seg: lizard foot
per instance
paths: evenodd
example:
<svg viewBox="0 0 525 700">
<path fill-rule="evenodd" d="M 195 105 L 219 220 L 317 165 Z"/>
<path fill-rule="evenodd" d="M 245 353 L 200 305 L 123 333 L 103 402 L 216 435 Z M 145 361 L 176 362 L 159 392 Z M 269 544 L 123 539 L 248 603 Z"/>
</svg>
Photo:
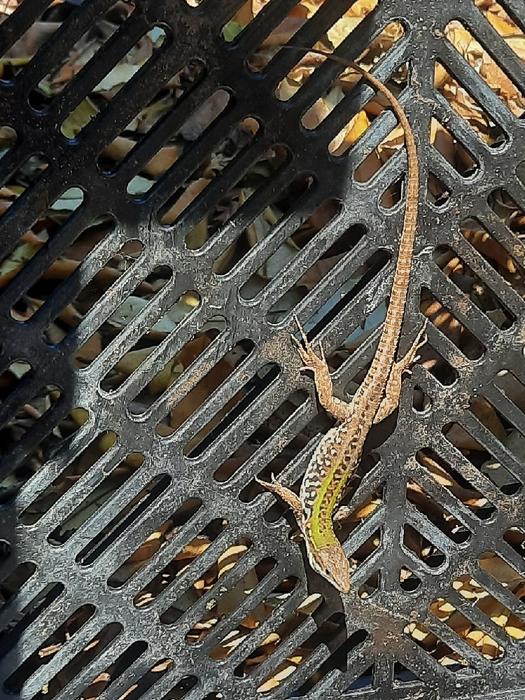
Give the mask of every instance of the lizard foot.
<svg viewBox="0 0 525 700">
<path fill-rule="evenodd" d="M 320 343 L 319 346 L 319 356 L 315 351 L 312 345 L 308 340 L 306 334 L 297 317 L 294 314 L 294 319 L 301 335 L 301 340 L 298 340 L 293 334 L 291 337 L 304 364 L 301 370 L 310 370 L 316 373 L 324 373 L 329 371 L 324 352 Z"/>
<path fill-rule="evenodd" d="M 301 528 L 303 517 L 303 511 L 301 502 L 298 496 L 290 489 L 279 483 L 272 474 L 271 477 L 271 482 L 267 482 L 255 477 L 255 481 L 269 491 L 278 496 L 290 506 L 299 525 Z"/>
<path fill-rule="evenodd" d="M 302 342 L 298 340 L 295 336 L 291 336 L 297 347 L 298 352 L 304 364 L 302 370 L 308 369 L 313 371 L 315 384 L 318 398 L 320 403 L 325 410 L 332 415 L 339 421 L 347 420 L 351 414 L 350 405 L 333 395 L 333 386 L 332 379 L 322 346 L 319 344 L 320 356 L 314 350 L 312 344 L 308 341 L 305 333 L 297 317 L 295 315 L 295 321 L 301 334 Z"/>
<path fill-rule="evenodd" d="M 352 514 L 352 509 L 347 506 L 340 506 L 334 515 L 333 520 L 334 525 L 339 528 L 342 527 Z"/>
</svg>

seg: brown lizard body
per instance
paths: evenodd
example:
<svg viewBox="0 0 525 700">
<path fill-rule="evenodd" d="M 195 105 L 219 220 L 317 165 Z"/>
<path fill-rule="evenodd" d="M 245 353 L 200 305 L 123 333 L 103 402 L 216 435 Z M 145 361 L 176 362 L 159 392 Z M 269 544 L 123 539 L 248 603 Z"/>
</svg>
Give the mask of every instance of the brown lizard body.
<svg viewBox="0 0 525 700">
<path fill-rule="evenodd" d="M 412 129 L 403 109 L 395 96 L 383 83 L 358 65 L 323 51 L 291 46 L 324 56 L 345 66 L 354 68 L 372 85 L 386 96 L 404 131 L 408 166 L 405 214 L 388 309 L 379 342 L 370 367 L 362 383 L 349 404 L 334 397 L 330 372 L 322 351 L 320 357 L 314 350 L 301 329 L 303 344 L 297 342 L 299 354 L 305 364 L 304 368 L 314 371 L 316 389 L 321 405 L 339 421 L 320 441 L 309 463 L 301 485 L 299 497 L 289 489 L 274 481 L 270 484 L 261 482 L 267 488 L 282 497 L 292 508 L 304 536 L 310 565 L 343 593 L 350 590 L 350 569 L 348 560 L 334 531 L 333 518 L 349 479 L 358 465 L 366 438 L 372 425 L 382 420 L 395 410 L 399 402 L 402 375 L 413 362 L 418 349 L 424 342 L 422 331 L 401 361 L 395 361 L 402 325 L 410 276 L 417 220 L 420 179 L 416 145 Z"/>
</svg>

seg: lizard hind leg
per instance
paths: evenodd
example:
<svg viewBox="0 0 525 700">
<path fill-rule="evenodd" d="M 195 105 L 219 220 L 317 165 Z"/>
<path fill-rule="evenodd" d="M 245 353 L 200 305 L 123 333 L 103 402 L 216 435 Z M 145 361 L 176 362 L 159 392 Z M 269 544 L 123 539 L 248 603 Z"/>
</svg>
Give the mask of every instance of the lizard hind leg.
<svg viewBox="0 0 525 700">
<path fill-rule="evenodd" d="M 296 315 L 295 320 L 302 338 L 302 343 L 292 335 L 292 339 L 297 346 L 297 350 L 304 364 L 302 370 L 311 370 L 314 374 L 314 380 L 319 401 L 322 407 L 330 414 L 340 422 L 347 420 L 351 417 L 351 405 L 334 396 L 333 393 L 333 384 L 329 367 L 326 361 L 324 351 L 321 345 L 319 347 L 320 356 L 315 351 L 312 345 L 308 340 L 304 331 Z"/>
</svg>

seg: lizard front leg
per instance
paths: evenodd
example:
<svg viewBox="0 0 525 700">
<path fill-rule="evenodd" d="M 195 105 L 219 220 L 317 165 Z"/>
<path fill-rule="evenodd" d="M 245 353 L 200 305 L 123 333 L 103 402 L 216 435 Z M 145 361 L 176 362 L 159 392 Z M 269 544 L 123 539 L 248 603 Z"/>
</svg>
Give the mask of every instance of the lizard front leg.
<svg viewBox="0 0 525 700">
<path fill-rule="evenodd" d="M 333 384 L 329 368 L 322 348 L 320 344 L 320 357 L 314 350 L 297 318 L 298 317 L 294 317 L 302 337 L 302 344 L 295 336 L 291 336 L 297 347 L 298 352 L 304 364 L 303 370 L 313 370 L 316 389 L 319 401 L 322 407 L 335 418 L 339 421 L 342 422 L 350 418 L 351 414 L 351 405 L 334 396 L 333 393 Z"/>
<path fill-rule="evenodd" d="M 303 529 L 303 510 L 301 502 L 298 496 L 290 489 L 278 483 L 272 475 L 272 481 L 268 482 L 261 480 L 257 477 L 255 477 L 255 481 L 271 492 L 277 495 L 289 505 L 292 510 L 294 515 L 301 530 Z"/>
<path fill-rule="evenodd" d="M 427 342 L 425 328 L 422 328 L 411 347 L 402 359 L 393 364 L 389 374 L 385 391 L 385 395 L 378 409 L 373 422 L 376 424 L 388 417 L 399 405 L 403 374 L 410 371 L 410 366 L 419 359 L 417 355 L 418 350 Z"/>
</svg>

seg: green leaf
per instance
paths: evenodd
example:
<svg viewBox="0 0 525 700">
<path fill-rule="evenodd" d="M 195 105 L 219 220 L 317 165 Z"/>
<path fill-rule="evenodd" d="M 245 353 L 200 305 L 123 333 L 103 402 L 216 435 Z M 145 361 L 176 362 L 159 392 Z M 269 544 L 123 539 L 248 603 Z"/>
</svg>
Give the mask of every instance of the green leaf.
<svg viewBox="0 0 525 700">
<path fill-rule="evenodd" d="M 64 136 L 71 139 L 75 137 L 98 113 L 99 111 L 93 102 L 89 98 L 85 98 L 69 115 L 62 124 L 61 129 Z"/>
<path fill-rule="evenodd" d="M 109 91 L 118 86 L 126 83 L 137 73 L 140 68 L 140 65 L 135 65 L 123 63 L 116 66 L 102 79 L 94 89 L 93 92 Z"/>
<path fill-rule="evenodd" d="M 37 250 L 31 243 L 22 243 L 17 246 L 11 255 L 0 264 L 0 278 L 4 277 L 4 276 L 14 272 L 20 268 L 34 256 Z"/>
<path fill-rule="evenodd" d="M 231 42 L 241 33 L 244 28 L 244 26 L 232 20 L 225 25 L 222 31 L 222 34 L 225 41 Z"/>
</svg>

